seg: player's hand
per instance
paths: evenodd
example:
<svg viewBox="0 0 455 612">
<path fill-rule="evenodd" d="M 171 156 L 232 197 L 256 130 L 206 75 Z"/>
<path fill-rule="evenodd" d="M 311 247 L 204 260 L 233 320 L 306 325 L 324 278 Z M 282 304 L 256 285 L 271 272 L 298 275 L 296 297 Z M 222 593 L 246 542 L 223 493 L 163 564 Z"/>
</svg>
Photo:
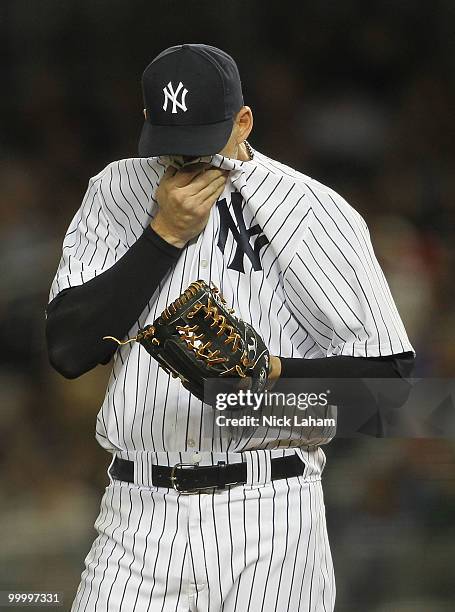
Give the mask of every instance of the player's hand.
<svg viewBox="0 0 455 612">
<path fill-rule="evenodd" d="M 168 242 L 180 248 L 184 247 L 187 242 L 198 235 L 204 228 L 207 223 L 211 209 L 223 191 L 228 175 L 226 171 L 214 168 L 178 169 L 168 167 L 159 184 L 156 193 L 159 209 L 151 224 L 152 229 Z"/>
</svg>

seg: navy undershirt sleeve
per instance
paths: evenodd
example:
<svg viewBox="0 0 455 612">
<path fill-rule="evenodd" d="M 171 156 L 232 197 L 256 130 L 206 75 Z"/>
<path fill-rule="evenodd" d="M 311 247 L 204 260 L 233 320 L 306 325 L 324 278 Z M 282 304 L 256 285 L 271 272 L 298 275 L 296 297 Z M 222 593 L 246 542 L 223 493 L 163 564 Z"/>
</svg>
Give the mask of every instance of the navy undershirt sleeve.
<svg viewBox="0 0 455 612">
<path fill-rule="evenodd" d="M 142 235 L 130 249 L 110 268 L 98 276 L 83 284 L 63 290 L 48 304 L 46 311 L 46 335 L 49 358 L 52 365 L 59 373 L 68 378 L 75 378 L 88 371 L 100 363 L 107 364 L 112 357 L 118 345 L 112 341 L 102 340 L 103 336 L 110 335 L 122 340 L 135 323 L 163 279 L 181 254 L 182 250 L 168 243 L 148 226 Z"/>
<path fill-rule="evenodd" d="M 411 388 L 409 379 L 412 375 L 414 364 L 414 355 L 411 351 L 382 357 L 362 357 L 340 356 L 313 359 L 291 358 L 281 358 L 282 369 L 280 378 L 274 386 L 273 391 L 290 391 L 286 379 L 302 379 L 307 391 L 319 392 L 321 387 L 319 379 L 331 379 L 329 385 L 338 406 L 337 421 L 337 436 L 350 436 L 360 434 L 381 437 L 388 435 L 388 419 L 385 415 L 399 409 L 407 401 Z M 367 379 L 385 379 L 380 381 L 381 394 L 373 392 Z M 386 379 L 394 379 L 393 384 Z"/>
<path fill-rule="evenodd" d="M 414 363 L 414 356 L 412 351 L 398 354 L 381 357 L 361 357 L 339 356 L 327 358 L 304 359 L 300 358 L 287 358 L 281 357 L 281 378 L 356 378 L 393 378 L 400 377 L 405 378 L 411 376 Z"/>
</svg>

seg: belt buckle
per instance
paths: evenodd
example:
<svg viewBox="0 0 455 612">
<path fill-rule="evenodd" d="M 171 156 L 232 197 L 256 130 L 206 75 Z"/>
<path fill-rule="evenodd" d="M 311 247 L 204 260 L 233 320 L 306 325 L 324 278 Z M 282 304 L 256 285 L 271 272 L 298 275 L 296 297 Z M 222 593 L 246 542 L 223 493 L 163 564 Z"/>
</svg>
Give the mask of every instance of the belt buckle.
<svg viewBox="0 0 455 612">
<path fill-rule="evenodd" d="M 212 489 L 215 487 L 203 487 L 192 489 L 180 489 L 178 482 L 177 469 L 187 469 L 196 470 L 200 465 L 196 464 L 180 462 L 176 464 L 172 467 L 170 478 L 172 485 L 173 489 L 177 492 L 183 494 L 197 494 L 200 490 Z"/>
</svg>

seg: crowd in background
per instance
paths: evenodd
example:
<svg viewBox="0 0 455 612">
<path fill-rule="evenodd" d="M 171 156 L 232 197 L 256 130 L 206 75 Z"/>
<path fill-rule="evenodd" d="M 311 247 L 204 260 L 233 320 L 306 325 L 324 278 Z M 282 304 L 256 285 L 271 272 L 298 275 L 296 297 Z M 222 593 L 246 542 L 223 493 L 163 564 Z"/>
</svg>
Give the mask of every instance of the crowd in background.
<svg viewBox="0 0 455 612">
<path fill-rule="evenodd" d="M 364 3 L 359 0 L 314 3 L 206 2 L 94 0 L 90 2 L 3 0 L 0 10 L 1 111 L 0 150 L 0 259 L 1 263 L 0 330 L 0 588 L 46 588 L 71 593 L 77 584 L 83 557 L 89 548 L 109 458 L 93 440 L 96 413 L 102 399 L 110 366 L 100 366 L 77 381 L 66 381 L 49 368 L 44 343 L 44 310 L 65 231 L 81 202 L 88 180 L 112 160 L 137 156 L 137 142 L 142 123 L 141 71 L 165 47 L 182 42 L 205 42 L 223 48 L 237 58 L 247 103 L 254 109 L 255 124 L 251 146 L 333 187 L 365 216 L 373 242 L 417 355 L 415 375 L 419 377 L 452 377 L 455 364 L 454 258 L 455 140 L 455 51 L 453 35 L 455 4 L 449 0 Z M 453 563 L 455 552 L 455 443 L 441 438 L 432 440 L 337 440 L 327 447 L 328 463 L 325 475 L 327 515 L 337 577 L 339 611 L 393 612 L 436 612 L 454 609 Z"/>
</svg>

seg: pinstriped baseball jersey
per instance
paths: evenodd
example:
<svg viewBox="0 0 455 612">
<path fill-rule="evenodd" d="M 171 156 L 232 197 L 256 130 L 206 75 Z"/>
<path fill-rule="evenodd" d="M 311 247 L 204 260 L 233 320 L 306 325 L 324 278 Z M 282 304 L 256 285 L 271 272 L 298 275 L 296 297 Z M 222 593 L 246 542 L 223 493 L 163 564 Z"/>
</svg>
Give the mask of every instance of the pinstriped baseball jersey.
<svg viewBox="0 0 455 612">
<path fill-rule="evenodd" d="M 257 152 L 252 160 L 243 162 L 216 155 L 206 159 L 214 166 L 230 170 L 224 193 L 213 208 L 204 231 L 186 246 L 178 260 L 163 280 L 128 335 L 133 337 L 139 328 L 153 321 L 193 280 L 202 279 L 219 287 L 229 305 L 261 334 L 272 355 L 307 358 L 339 356 L 383 356 L 412 350 L 386 281 L 374 253 L 365 221 L 343 198 L 330 188 Z M 97 440 L 107 450 L 124 452 L 149 451 L 243 451 L 242 442 L 231 442 L 203 435 L 212 428 L 213 410 L 188 393 L 179 381 L 169 377 L 139 344 L 131 343 L 117 349 L 105 398 L 97 419 Z M 86 282 L 111 267 L 139 237 L 158 209 L 154 193 L 165 168 L 165 158 L 136 158 L 113 162 L 90 181 L 81 207 L 71 223 L 63 243 L 63 254 L 49 295 L 52 300 L 62 289 Z M 267 438 L 261 441 L 261 448 L 274 448 L 281 442 Z M 321 462 L 319 451 L 314 449 L 316 464 Z"/>
</svg>

